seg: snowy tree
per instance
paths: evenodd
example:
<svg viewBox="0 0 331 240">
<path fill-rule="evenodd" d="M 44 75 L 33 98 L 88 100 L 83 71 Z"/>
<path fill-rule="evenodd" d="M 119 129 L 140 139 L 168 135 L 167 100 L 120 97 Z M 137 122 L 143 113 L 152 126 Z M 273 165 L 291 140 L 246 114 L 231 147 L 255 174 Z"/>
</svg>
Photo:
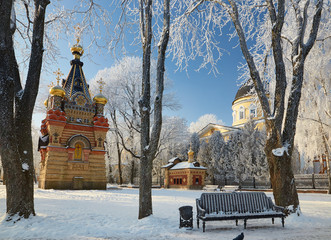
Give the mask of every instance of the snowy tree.
<svg viewBox="0 0 331 240">
<path fill-rule="evenodd" d="M 182 147 L 184 146 L 186 152 L 184 153 L 187 157 L 187 146 L 189 138 L 189 133 L 187 129 L 187 123 L 185 119 L 178 117 L 166 117 L 166 115 L 163 119 L 163 123 L 162 128 L 159 145 L 159 149 L 156 158 L 153 162 L 153 176 L 155 176 L 159 179 L 161 179 L 161 166 L 162 166 L 168 163 L 168 160 L 174 157 L 178 157 L 183 160 L 182 156 L 176 151 L 180 150 L 183 151 Z M 162 181 L 158 181 L 158 183 L 162 183 Z"/>
<path fill-rule="evenodd" d="M 321 67 L 324 65 L 319 62 L 326 58 L 321 58 L 310 64 L 319 67 L 315 64 L 321 64 L 318 72 L 313 72 L 307 76 L 307 79 L 314 79 L 310 81 L 305 81 L 305 84 L 311 86 L 304 88 L 307 90 L 303 92 L 302 100 L 300 104 L 300 109 L 299 113 L 297 139 L 301 140 L 296 141 L 299 148 L 299 151 L 303 153 L 306 163 L 309 164 L 314 158 L 322 155 L 323 153 L 326 158 L 328 179 L 329 183 L 329 193 L 331 193 L 331 184 L 329 160 L 331 154 L 330 150 L 331 142 L 330 136 L 331 126 L 331 114 L 330 87 L 331 82 L 330 79 L 331 69 L 330 71 L 331 62 L 330 58 L 325 68 Z M 331 54 L 323 52 L 322 54 Z M 331 40 L 329 44 L 331 48 Z"/>
<path fill-rule="evenodd" d="M 195 131 L 191 136 L 190 141 L 190 146 L 192 150 L 194 153 L 194 158 L 196 161 L 199 152 L 200 142 L 200 140 L 198 135 Z"/>
<path fill-rule="evenodd" d="M 129 161 L 129 165 L 138 166 L 139 149 L 140 139 L 140 115 L 139 111 L 138 100 L 141 94 L 141 77 L 142 73 L 141 62 L 141 58 L 137 57 L 124 57 L 110 68 L 106 68 L 98 72 L 95 77 L 91 80 L 91 91 L 97 91 L 98 85 L 97 80 L 102 79 L 105 83 L 103 94 L 111 100 L 106 104 L 105 109 L 106 114 L 110 117 L 112 123 L 113 139 L 117 150 L 110 154 L 115 154 L 118 161 L 118 170 L 119 183 L 122 184 L 122 172 L 121 165 L 126 163 L 121 158 L 122 155 L 126 156 L 131 155 Z M 171 86 L 170 79 L 166 78 L 165 81 L 165 88 L 166 92 L 164 95 L 163 107 L 168 108 L 173 110 L 178 109 L 179 106 L 175 99 L 172 92 L 168 90 Z M 156 76 L 156 61 L 151 61 L 151 77 L 153 80 Z M 154 99 L 155 89 L 155 83 L 151 82 L 151 100 Z M 161 140 L 164 138 L 161 133 L 161 138 L 159 148 L 165 148 L 161 145 L 165 142 Z M 150 112 L 154 112 L 152 108 Z"/>
<path fill-rule="evenodd" d="M 190 123 L 189 130 L 191 133 L 198 132 L 208 125 L 210 123 L 218 124 L 223 125 L 224 125 L 223 121 L 217 119 L 216 115 L 212 114 L 206 114 L 200 117 L 199 118 L 197 122 L 194 122 Z"/>
<path fill-rule="evenodd" d="M 211 168 L 213 183 L 222 179 L 222 178 L 226 179 L 226 173 L 227 173 L 229 169 L 227 169 L 228 155 L 228 150 L 226 146 L 226 144 L 222 135 L 219 131 L 215 131 L 212 135 L 209 140 L 208 145 L 209 143 L 210 155 L 211 163 L 209 167 Z"/>
<path fill-rule="evenodd" d="M 265 140 L 265 132 L 261 132 L 256 128 L 256 124 L 252 121 L 250 121 L 245 124 L 243 129 L 231 135 L 229 143 L 229 147 L 230 155 L 233 156 L 232 162 L 235 178 L 239 183 L 240 188 L 242 186 L 242 182 L 246 180 L 249 177 L 253 177 L 257 179 L 264 178 L 268 177 L 268 166 L 266 157 L 264 152 Z"/>
<path fill-rule="evenodd" d="M 137 7 L 134 2 L 128 1 L 123 2 L 121 19 L 118 25 L 119 28 L 124 27 L 120 24 L 125 20 L 123 16 L 127 16 L 132 13 L 136 18 L 136 23 L 139 22 L 139 27 L 140 41 L 142 49 L 142 85 L 141 95 L 139 100 L 140 124 L 140 170 L 139 193 L 139 213 L 138 218 L 141 219 L 147 217 L 152 214 L 152 163 L 155 158 L 159 144 L 159 140 L 161 132 L 162 122 L 162 104 L 164 88 L 164 79 L 166 52 L 169 38 L 170 28 L 170 0 L 163 0 L 163 6 L 151 0 L 145 1 L 140 0 Z M 157 50 L 156 82 L 155 86 L 156 92 L 153 104 L 153 112 L 151 112 L 151 76 L 152 40 L 152 36 L 159 40 L 157 44 Z M 153 6 L 161 8 L 162 15 L 161 20 L 156 18 L 157 16 L 153 10 Z M 151 129 L 151 118 L 152 114 L 154 122 Z M 157 24 L 153 28 L 153 16 Z"/>
<path fill-rule="evenodd" d="M 213 180 L 213 173 L 212 164 L 211 153 L 209 145 L 206 141 L 202 141 L 200 145 L 199 153 L 198 154 L 197 159 L 199 163 L 203 166 L 207 168 L 206 175 L 206 181 L 208 182 L 212 182 Z"/>
<path fill-rule="evenodd" d="M 29 14 L 31 5 L 26 3 L 27 25 L 33 29 L 32 32 L 28 31 L 28 36 L 31 41 L 29 63 L 25 86 L 22 84 L 17 61 L 15 56 L 14 35 L 17 28 L 16 14 L 13 0 L 2 1 L 0 5 L 0 93 L 0 108 L 1 114 L 0 125 L 1 129 L 0 134 L 0 141 L 7 144 L 1 144 L 1 156 L 4 172 L 6 184 L 7 199 L 7 208 L 8 220 L 17 214 L 17 216 L 27 218 L 31 215 L 35 215 L 33 194 L 33 180 L 34 174 L 31 130 L 32 114 L 38 90 L 44 49 L 44 33 L 46 8 L 50 0 L 37 0 L 33 1 L 33 20 L 31 20 Z M 26 22 L 22 19 L 22 23 Z"/>
<path fill-rule="evenodd" d="M 251 78 L 264 114 L 267 135 L 265 152 L 268 159 L 269 169 L 276 205 L 286 206 L 293 205 L 295 210 L 299 204 L 291 163 L 299 104 L 301 96 L 305 62 L 317 38 L 320 22 L 323 26 L 329 23 L 326 11 L 322 18 L 323 1 L 314 1 L 314 5 L 307 1 L 253 1 L 249 0 L 237 2 L 232 0 L 226 2 L 221 0 L 203 1 L 186 1 L 186 12 L 175 20 L 172 49 L 177 55 L 182 56 L 177 63 L 186 66 L 189 60 L 199 56 L 203 56 L 202 68 L 209 63 L 215 70 L 217 61 L 222 57 L 222 47 L 215 34 L 221 35 L 224 28 L 231 21 L 235 30 L 230 36 L 230 39 L 238 35 L 240 48 L 247 63 L 241 68 L 245 71 L 242 76 L 244 82 Z M 330 3 L 328 0 L 325 7 L 329 7 Z M 268 99 L 267 90 L 270 95 Z M 286 68 L 289 64 L 290 68 Z"/>
</svg>

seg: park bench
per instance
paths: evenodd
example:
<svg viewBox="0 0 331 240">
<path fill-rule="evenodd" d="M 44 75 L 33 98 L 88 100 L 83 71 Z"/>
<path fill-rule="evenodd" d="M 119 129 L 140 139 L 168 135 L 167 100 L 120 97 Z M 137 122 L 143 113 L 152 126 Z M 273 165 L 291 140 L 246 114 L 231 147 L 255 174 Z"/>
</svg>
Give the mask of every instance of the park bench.
<svg viewBox="0 0 331 240">
<path fill-rule="evenodd" d="M 200 198 L 196 199 L 197 217 L 197 226 L 199 229 L 199 220 L 202 220 L 203 224 L 203 232 L 205 232 L 205 221 L 231 220 L 235 220 L 238 226 L 238 220 L 244 220 L 244 228 L 246 229 L 247 219 L 272 218 L 272 222 L 274 225 L 274 218 L 282 218 L 282 225 L 284 228 L 284 219 L 285 217 L 284 208 L 274 205 L 270 197 L 267 197 L 264 192 L 234 192 L 228 193 L 202 193 Z"/>
<path fill-rule="evenodd" d="M 205 185 L 203 188 L 203 190 L 208 191 L 218 191 L 219 189 L 218 185 Z"/>
</svg>

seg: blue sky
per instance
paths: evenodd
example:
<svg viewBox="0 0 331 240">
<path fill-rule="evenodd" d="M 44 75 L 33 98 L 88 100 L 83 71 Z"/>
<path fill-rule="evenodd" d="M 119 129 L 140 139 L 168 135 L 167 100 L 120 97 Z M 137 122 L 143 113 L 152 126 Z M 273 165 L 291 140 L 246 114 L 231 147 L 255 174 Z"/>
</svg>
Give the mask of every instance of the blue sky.
<svg viewBox="0 0 331 240">
<path fill-rule="evenodd" d="M 228 53 L 224 52 L 223 58 L 218 64 L 218 68 L 219 74 L 215 75 L 210 73 L 210 69 L 203 69 L 198 72 L 196 70 L 199 66 L 200 60 L 190 62 L 190 66 L 187 72 L 179 71 L 172 60 L 172 55 L 166 61 L 166 70 L 167 74 L 173 83 L 173 90 L 179 103 L 182 107 L 180 110 L 174 111 L 165 110 L 164 115 L 171 116 L 179 116 L 185 118 L 189 124 L 192 122 L 197 121 L 199 117 L 205 114 L 214 114 L 227 125 L 232 125 L 232 113 L 231 106 L 238 88 L 238 74 L 237 67 L 239 63 L 244 61 L 239 47 L 235 47 L 237 43 L 236 39 L 229 42 L 225 36 L 222 41 L 223 47 Z M 55 75 L 49 74 L 60 68 L 66 78 L 70 68 L 70 60 L 73 58 L 70 51 L 70 47 L 76 42 L 74 36 L 74 29 L 72 35 L 67 36 L 68 40 L 59 40 L 58 45 L 60 50 L 59 54 L 62 58 L 57 60 L 57 64 L 47 66 L 49 73 L 43 73 L 42 78 L 42 82 L 45 86 L 50 81 L 55 82 Z M 92 79 L 98 71 L 107 67 L 111 67 L 115 62 L 112 54 L 103 51 L 102 54 L 96 53 L 92 49 L 88 57 L 85 53 L 81 59 L 84 63 L 83 70 L 88 81 Z M 132 55 L 140 57 L 141 53 L 140 45 L 131 51 Z M 82 38 L 82 46 L 89 44 L 86 32 Z M 117 56 L 119 60 L 122 56 Z"/>
<path fill-rule="evenodd" d="M 231 106 L 238 88 L 238 73 L 237 69 L 238 63 L 243 61 L 239 47 L 227 49 L 231 54 L 225 53 L 222 60 L 218 65 L 219 74 L 210 73 L 210 69 L 203 69 L 198 72 L 196 70 L 199 65 L 199 61 L 191 62 L 188 72 L 176 70 L 177 69 L 170 57 L 166 61 L 166 71 L 173 84 L 172 88 L 182 108 L 176 111 L 165 110 L 164 114 L 170 116 L 179 116 L 185 118 L 188 123 L 197 121 L 199 117 L 205 114 L 214 114 L 227 125 L 232 125 L 232 113 Z M 80 61 L 84 62 L 83 70 L 88 81 L 92 79 L 98 71 L 107 67 L 111 67 L 115 62 L 111 54 L 105 52 L 102 54 L 93 54 L 89 57 L 83 55 Z M 50 72 L 55 72 L 59 67 L 66 77 L 70 70 L 70 60 L 73 58 L 70 51 L 69 42 L 61 41 L 60 53 L 63 58 L 58 60 L 58 64 L 55 64 L 49 67 Z M 55 75 L 45 74 L 44 77 L 55 82 Z M 140 57 L 138 49 L 135 55 Z"/>
</svg>

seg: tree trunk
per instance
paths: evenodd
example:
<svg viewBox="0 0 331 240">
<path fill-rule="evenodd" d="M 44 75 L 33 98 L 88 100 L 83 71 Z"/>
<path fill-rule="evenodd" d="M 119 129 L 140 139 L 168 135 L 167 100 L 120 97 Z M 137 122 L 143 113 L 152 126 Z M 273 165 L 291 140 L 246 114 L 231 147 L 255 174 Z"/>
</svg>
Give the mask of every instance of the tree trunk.
<svg viewBox="0 0 331 240">
<path fill-rule="evenodd" d="M 20 82 L 19 72 L 15 56 L 12 36 L 15 31 L 15 22 L 10 22 L 10 14 L 13 2 L 11 1 L 6 1 L 0 5 L 0 23 L 1 21 L 0 32 L 0 48 L 0 89 L 2 89 L 0 102 L 1 116 L 0 124 L 1 130 L 0 141 L 7 144 L 1 144 L 1 154 L 6 181 L 7 199 L 7 207 L 8 221 L 13 216 L 17 214 L 21 217 L 27 218 L 31 215 L 35 215 L 34 205 L 33 190 L 34 169 L 31 132 L 32 113 L 38 91 L 43 52 L 44 23 L 46 7 L 50 2 L 47 0 L 35 0 L 35 9 L 33 25 L 33 29 L 29 67 L 27 78 L 24 91 Z"/>
<path fill-rule="evenodd" d="M 292 205 L 296 209 L 299 204 L 299 202 L 292 169 L 291 166 L 291 156 L 284 152 L 282 156 L 275 156 L 272 151 L 272 150 L 276 149 L 276 145 L 273 139 L 267 139 L 265 149 L 266 156 L 268 160 L 269 169 L 271 185 L 272 185 L 273 193 L 276 205 L 283 206 L 288 206 Z"/>
<path fill-rule="evenodd" d="M 274 104 L 272 112 L 258 71 L 253 58 L 248 49 L 244 32 L 239 19 L 239 14 L 235 0 L 229 0 L 231 6 L 231 10 L 228 9 L 238 35 L 241 49 L 249 68 L 251 77 L 254 83 L 254 87 L 257 93 L 265 117 L 267 136 L 265 150 L 268 161 L 272 187 L 276 204 L 282 206 L 286 206 L 293 205 L 295 211 L 299 203 L 292 168 L 291 160 L 294 144 L 294 140 L 298 110 L 302 86 L 305 60 L 314 43 L 315 43 L 320 21 L 323 1 L 317 1 L 314 15 L 309 36 L 305 44 L 304 37 L 306 29 L 307 10 L 310 1 L 306 1 L 305 10 L 302 14 L 297 2 L 293 2 L 293 6 L 296 12 L 297 30 L 297 35 L 292 46 L 292 59 L 293 73 L 291 89 L 285 115 L 285 104 L 286 76 L 281 37 L 285 11 L 285 0 L 278 1 L 276 10 L 274 3 L 270 0 L 266 1 L 271 22 L 273 24 L 272 31 L 272 44 L 273 56 L 275 64 L 275 73 L 276 83 Z M 287 150 L 282 156 L 275 156 L 272 151 L 286 146 Z"/>
<path fill-rule="evenodd" d="M 159 142 L 162 123 L 162 104 L 164 84 L 165 58 L 165 54 L 167 47 L 169 37 L 170 21 L 170 0 L 164 0 L 163 29 L 161 38 L 158 44 L 158 58 L 157 65 L 156 88 L 156 95 L 154 103 L 154 121 L 152 131 L 150 137 L 150 103 L 151 99 L 150 88 L 150 67 L 152 31 L 152 0 L 144 2 L 140 0 L 140 22 L 143 50 L 143 60 L 142 83 L 142 96 L 139 104 L 141 119 L 141 147 L 140 170 L 139 214 L 138 218 L 140 219 L 148 216 L 152 214 L 152 164 L 156 154 Z"/>
<path fill-rule="evenodd" d="M 148 152 L 149 152 L 150 136 L 150 68 L 151 64 L 150 60 L 151 56 L 152 27 L 152 0 L 144 1 L 140 0 L 140 22 L 142 41 L 143 54 L 142 73 L 142 96 L 139 102 L 140 113 L 141 117 L 141 125 L 140 146 L 141 150 L 140 167 L 139 196 L 139 211 L 138 220 L 148 216 L 152 214 L 151 189 L 152 184 L 151 177 L 152 172 L 151 161 Z"/>
<path fill-rule="evenodd" d="M 119 183 L 120 185 L 123 184 L 122 171 L 122 165 L 121 161 L 122 151 L 120 149 L 118 137 L 117 136 L 116 143 L 117 152 L 118 160 L 118 165 Z"/>
</svg>

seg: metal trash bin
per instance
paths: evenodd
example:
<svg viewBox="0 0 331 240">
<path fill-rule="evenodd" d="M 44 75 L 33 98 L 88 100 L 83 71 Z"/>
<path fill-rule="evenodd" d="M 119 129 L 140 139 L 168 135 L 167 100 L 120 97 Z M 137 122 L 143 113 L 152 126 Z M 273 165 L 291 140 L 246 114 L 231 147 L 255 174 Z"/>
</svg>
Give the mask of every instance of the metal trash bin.
<svg viewBox="0 0 331 240">
<path fill-rule="evenodd" d="M 180 217 L 180 221 L 179 228 L 180 228 L 184 227 L 192 229 L 193 227 L 193 210 L 192 212 L 193 207 L 191 206 L 183 206 L 179 208 Z"/>
</svg>

